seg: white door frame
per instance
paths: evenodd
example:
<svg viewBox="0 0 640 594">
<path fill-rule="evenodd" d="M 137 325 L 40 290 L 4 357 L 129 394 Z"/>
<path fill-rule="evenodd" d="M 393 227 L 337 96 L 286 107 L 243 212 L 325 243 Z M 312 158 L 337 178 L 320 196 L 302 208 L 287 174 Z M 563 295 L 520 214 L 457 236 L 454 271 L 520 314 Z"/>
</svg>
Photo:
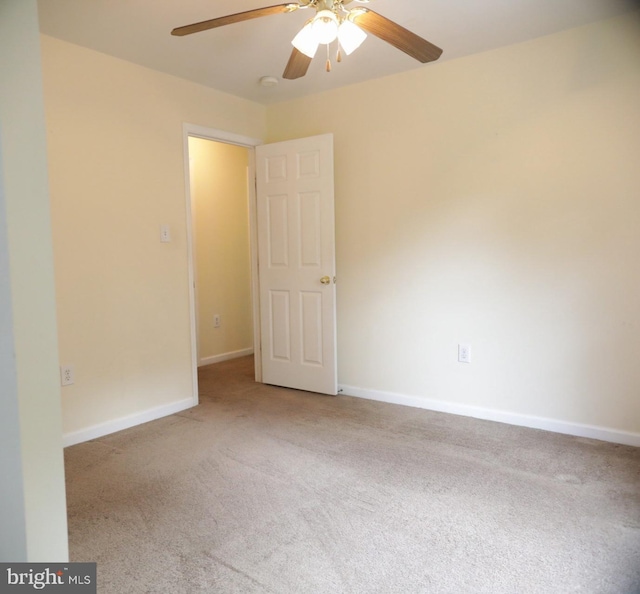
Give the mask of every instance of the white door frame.
<svg viewBox="0 0 640 594">
<path fill-rule="evenodd" d="M 249 150 L 247 185 L 249 208 L 249 228 L 251 267 L 251 287 L 252 299 L 255 378 L 256 382 L 262 382 L 260 316 L 258 269 L 257 210 L 255 179 L 255 147 L 261 145 L 264 141 L 229 132 L 187 123 L 183 123 L 183 143 L 186 203 L 189 298 L 192 372 L 194 391 L 194 401 L 198 402 L 198 384 L 197 371 L 198 365 L 197 336 L 196 285 L 195 258 L 195 240 L 193 226 L 193 210 L 191 190 L 191 165 L 189 159 L 188 137 L 193 137 L 245 147 Z"/>
</svg>

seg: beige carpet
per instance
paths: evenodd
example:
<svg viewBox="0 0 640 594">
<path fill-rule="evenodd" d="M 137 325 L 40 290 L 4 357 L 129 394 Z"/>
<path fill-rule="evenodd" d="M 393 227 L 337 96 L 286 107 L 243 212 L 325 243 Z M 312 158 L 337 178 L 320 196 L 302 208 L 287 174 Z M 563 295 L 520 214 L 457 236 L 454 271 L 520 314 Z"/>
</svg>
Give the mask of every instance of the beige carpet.
<svg viewBox="0 0 640 594">
<path fill-rule="evenodd" d="M 541 593 L 635 594 L 640 591 L 640 449 L 347 397 L 327 397 L 254 384 L 251 357 L 206 367 L 200 373 L 202 404 L 186 412 L 67 449 L 66 459 L 71 555 L 73 561 L 97 561 L 100 593 L 367 593 Z"/>
</svg>

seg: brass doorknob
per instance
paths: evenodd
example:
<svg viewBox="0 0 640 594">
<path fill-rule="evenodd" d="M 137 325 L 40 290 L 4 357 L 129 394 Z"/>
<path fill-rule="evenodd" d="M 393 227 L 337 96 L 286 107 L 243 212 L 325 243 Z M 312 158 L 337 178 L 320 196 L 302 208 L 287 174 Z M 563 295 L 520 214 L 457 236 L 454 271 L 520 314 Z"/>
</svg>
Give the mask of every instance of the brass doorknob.
<svg viewBox="0 0 640 594">
<path fill-rule="evenodd" d="M 325 285 L 326 285 L 330 284 L 331 280 L 329 276 L 323 276 L 320 280 L 321 283 Z"/>
</svg>

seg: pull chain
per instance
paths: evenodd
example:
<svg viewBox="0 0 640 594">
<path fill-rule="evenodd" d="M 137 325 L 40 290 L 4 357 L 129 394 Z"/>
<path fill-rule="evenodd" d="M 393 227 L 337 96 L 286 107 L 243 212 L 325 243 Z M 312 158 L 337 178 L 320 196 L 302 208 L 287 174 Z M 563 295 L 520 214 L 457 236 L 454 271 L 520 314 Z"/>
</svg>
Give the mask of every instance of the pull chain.
<svg viewBox="0 0 640 594">
<path fill-rule="evenodd" d="M 331 72 L 331 66 L 329 50 L 329 44 L 326 45 L 327 49 L 327 55 L 326 68 L 326 72 Z"/>
</svg>

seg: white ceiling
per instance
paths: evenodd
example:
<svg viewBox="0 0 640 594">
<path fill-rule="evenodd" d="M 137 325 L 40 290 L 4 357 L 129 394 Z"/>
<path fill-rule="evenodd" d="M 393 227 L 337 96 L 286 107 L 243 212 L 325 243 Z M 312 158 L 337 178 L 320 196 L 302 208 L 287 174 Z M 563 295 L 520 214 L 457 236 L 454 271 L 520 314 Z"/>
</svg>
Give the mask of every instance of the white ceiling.
<svg viewBox="0 0 640 594">
<path fill-rule="evenodd" d="M 433 68 L 433 64 L 423 65 L 391 46 L 370 35 L 361 47 L 333 68 L 331 74 L 324 71 L 324 57 L 319 50 L 305 78 L 291 81 L 280 78 L 291 51 L 290 41 L 310 16 L 303 10 L 256 19 L 182 37 L 170 36 L 173 27 L 280 3 L 279 0 L 38 0 L 41 32 L 55 37 L 264 104 L 269 104 L 416 68 Z M 370 0 L 369 8 L 393 20 L 443 49 L 441 62 L 519 42 L 624 13 L 638 6 L 633 0 Z M 263 88 L 258 81 L 265 75 L 275 76 L 281 81 L 275 88 Z"/>
</svg>

